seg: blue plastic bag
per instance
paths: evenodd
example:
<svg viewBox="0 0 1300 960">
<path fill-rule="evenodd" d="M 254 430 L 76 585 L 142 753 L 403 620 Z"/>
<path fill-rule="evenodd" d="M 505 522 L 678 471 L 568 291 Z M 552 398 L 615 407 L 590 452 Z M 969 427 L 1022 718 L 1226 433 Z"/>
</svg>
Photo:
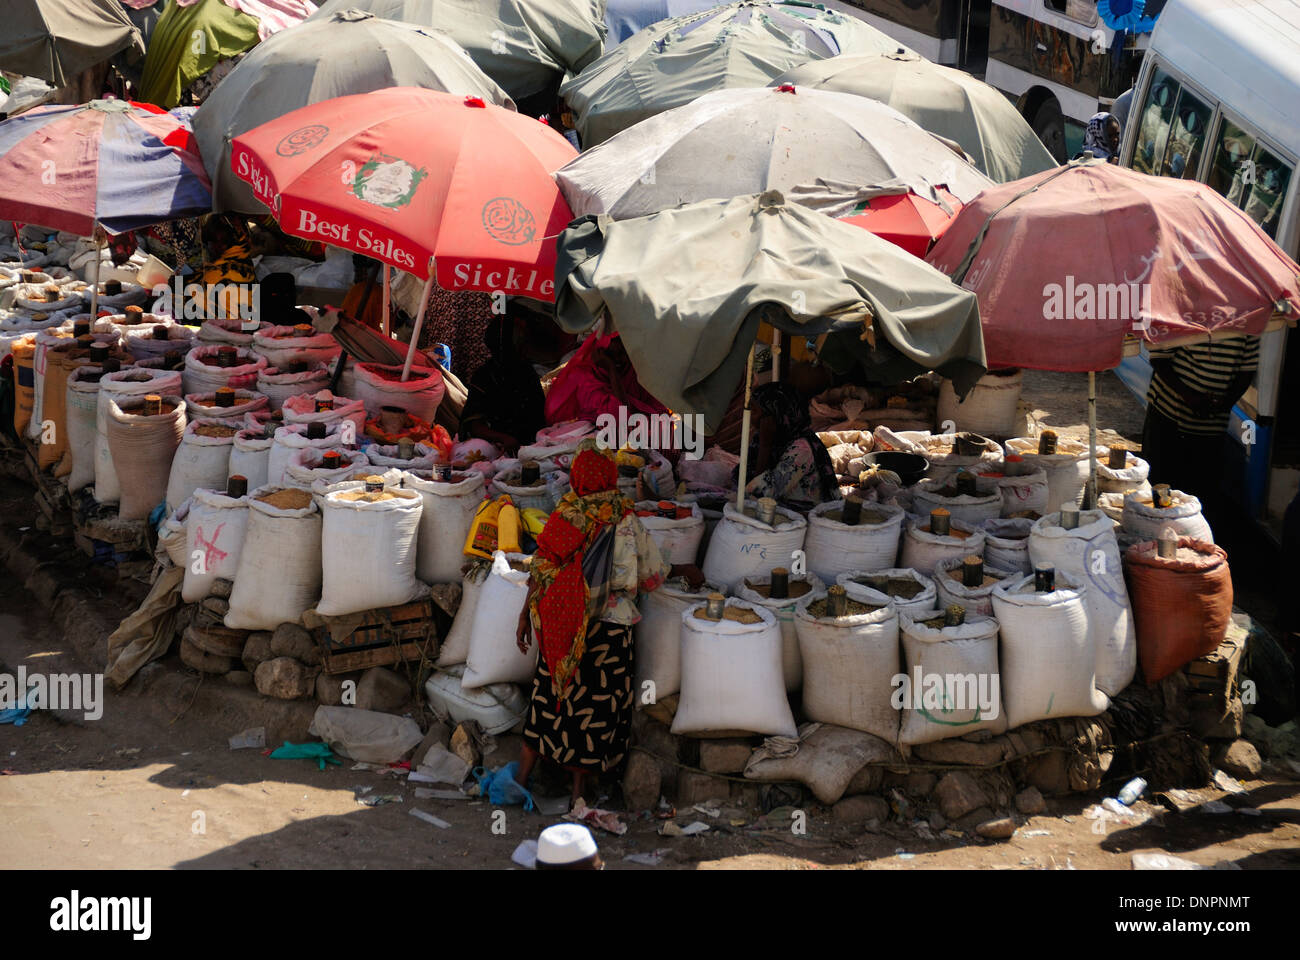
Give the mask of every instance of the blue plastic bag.
<svg viewBox="0 0 1300 960">
<path fill-rule="evenodd" d="M 513 761 L 489 773 L 484 767 L 478 767 L 473 770 L 473 775 L 480 786 L 480 796 L 486 796 L 492 804 L 505 806 L 523 804 L 525 811 L 530 812 L 535 809 L 535 803 L 530 792 L 515 781 L 515 775 L 518 769 L 518 761 Z"/>
</svg>

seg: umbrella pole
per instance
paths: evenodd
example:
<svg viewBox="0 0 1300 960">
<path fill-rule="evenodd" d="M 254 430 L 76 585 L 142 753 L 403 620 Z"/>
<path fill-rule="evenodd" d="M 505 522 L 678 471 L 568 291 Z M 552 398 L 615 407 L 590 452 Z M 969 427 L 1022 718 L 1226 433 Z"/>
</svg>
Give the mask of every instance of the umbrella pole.
<svg viewBox="0 0 1300 960">
<path fill-rule="evenodd" d="M 386 262 L 383 268 L 384 272 L 383 279 L 382 331 L 386 337 L 389 335 L 390 295 L 390 267 Z"/>
<path fill-rule="evenodd" d="M 772 378 L 773 382 L 779 382 L 780 378 L 780 363 L 782 351 L 782 334 L 780 330 L 774 328 L 772 344 L 771 343 L 772 363 Z"/>
<path fill-rule="evenodd" d="M 95 245 L 95 257 L 92 272 L 92 288 L 91 319 L 92 325 L 98 313 L 100 270 L 100 264 L 102 256 L 102 249 L 100 245 L 98 220 L 95 220 L 91 235 Z"/>
<path fill-rule="evenodd" d="M 1097 455 L 1096 383 L 1095 372 L 1089 370 L 1088 407 L 1090 472 L 1088 484 L 1086 488 L 1083 505 L 1084 509 L 1096 509 L 1097 505 L 1098 464 Z"/>
<path fill-rule="evenodd" d="M 745 492 L 747 482 L 749 441 L 751 422 L 751 400 L 753 381 L 753 371 L 756 347 L 751 346 L 748 357 L 745 380 L 745 394 L 742 423 L 741 449 L 738 480 L 737 509 L 743 516 Z"/>
<path fill-rule="evenodd" d="M 428 301 L 434 281 L 434 267 L 430 262 L 429 276 L 424 286 L 421 299 L 421 304 L 412 333 L 404 366 L 401 381 L 406 382 L 409 378 L 414 354 L 416 350 Z"/>
</svg>

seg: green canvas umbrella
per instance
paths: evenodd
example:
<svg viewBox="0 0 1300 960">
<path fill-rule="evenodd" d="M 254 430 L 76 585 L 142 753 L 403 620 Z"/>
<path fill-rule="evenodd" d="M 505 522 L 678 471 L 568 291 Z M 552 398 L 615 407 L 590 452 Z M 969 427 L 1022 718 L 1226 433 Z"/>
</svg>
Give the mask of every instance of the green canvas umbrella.
<svg viewBox="0 0 1300 960">
<path fill-rule="evenodd" d="M 0 33 L 0 69 L 21 75 L 37 77 L 56 87 L 67 85 L 81 72 L 131 47 L 144 51 L 140 35 L 118 0 L 4 0 L 4 29 Z"/>
<path fill-rule="evenodd" d="M 219 63 L 251 49 L 259 41 L 259 20 L 232 8 L 219 0 L 202 0 L 190 6 L 182 7 L 170 0 L 168 6 L 154 27 L 145 61 L 139 99 L 169 109 L 179 105 L 183 91 Z"/>
<path fill-rule="evenodd" d="M 977 167 L 996 182 L 1008 182 L 1057 166 L 1054 159 L 1010 101 L 996 89 L 966 73 L 931 62 L 910 51 L 846 55 L 798 65 L 772 82 L 773 87 L 789 82 L 799 88 L 818 89 L 858 95 L 887 104 L 927 130 L 958 143 L 971 157 Z"/>
<path fill-rule="evenodd" d="M 606 30 L 604 0 L 326 0 L 310 20 L 321 19 L 348 8 L 360 9 L 380 17 L 443 30 L 465 49 L 478 66 L 517 102 L 554 91 L 566 72 L 577 73 L 600 55 Z M 544 103 L 541 109 L 549 109 L 551 103 Z"/>
<path fill-rule="evenodd" d="M 197 111 L 192 122 L 204 162 L 213 183 L 213 210 L 264 214 L 266 206 L 256 198 L 251 188 L 231 170 L 230 145 L 232 138 L 301 107 L 335 98 L 393 87 L 417 87 L 470 96 L 511 109 L 515 107 L 505 92 L 476 66 L 463 49 L 443 33 L 350 10 L 319 19 L 312 19 L 268 38 L 241 60 Z"/>
<path fill-rule="evenodd" d="M 584 148 L 593 146 L 644 119 L 692 101 L 706 92 L 733 87 L 763 87 L 778 75 L 802 63 L 853 53 L 903 50 L 896 41 L 862 21 L 810 3 L 745 1 L 663 21 L 631 36 L 563 85 L 560 92 L 574 112 Z"/>
<path fill-rule="evenodd" d="M 962 396 L 986 370 L 977 298 L 916 257 L 866 231 L 786 201 L 778 191 L 765 194 L 689 204 L 649 216 L 619 221 L 597 215 L 576 220 L 558 237 L 556 321 L 568 332 L 586 331 L 607 310 L 647 391 L 674 410 L 704 414 L 707 430 L 716 430 L 739 384 L 760 320 L 789 335 L 815 337 L 827 332 L 881 380 L 903 379 L 933 369 L 950 378 Z"/>
</svg>

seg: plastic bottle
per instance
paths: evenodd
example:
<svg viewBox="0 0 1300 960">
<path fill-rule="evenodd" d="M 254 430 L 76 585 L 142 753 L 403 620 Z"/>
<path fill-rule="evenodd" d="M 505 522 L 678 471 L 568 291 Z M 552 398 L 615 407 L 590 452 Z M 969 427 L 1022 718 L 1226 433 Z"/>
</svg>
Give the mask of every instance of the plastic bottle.
<svg viewBox="0 0 1300 960">
<path fill-rule="evenodd" d="M 1118 795 L 1117 799 L 1125 806 L 1131 806 L 1140 797 L 1147 787 L 1147 781 L 1139 777 L 1131 780 L 1122 788 Z"/>
</svg>

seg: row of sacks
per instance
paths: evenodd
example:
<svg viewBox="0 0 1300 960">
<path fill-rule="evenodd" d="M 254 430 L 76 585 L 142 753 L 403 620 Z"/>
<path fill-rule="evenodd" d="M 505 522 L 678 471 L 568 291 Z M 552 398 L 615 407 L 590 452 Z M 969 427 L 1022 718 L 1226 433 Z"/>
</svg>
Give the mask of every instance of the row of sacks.
<svg viewBox="0 0 1300 960">
<path fill-rule="evenodd" d="M 952 538 L 953 553 L 921 571 L 904 560 L 905 567 L 843 573 L 834 578 L 854 601 L 878 607 L 859 624 L 876 631 L 892 614 L 923 625 L 953 604 L 964 609 L 967 623 L 935 635 L 913 630 L 918 637 L 975 640 L 970 625 L 982 623 L 983 649 L 972 663 L 998 663 L 996 640 L 999 624 L 1011 617 L 1012 658 L 1018 666 L 1040 654 L 1047 679 L 1062 689 L 1047 716 L 1092 715 L 1133 680 L 1140 656 L 1146 680 L 1153 682 L 1221 642 L 1231 609 L 1231 584 L 1225 553 L 1211 544 L 1183 538 L 1177 559 L 1165 561 L 1150 542 L 1132 546 L 1121 562 L 1114 522 L 1099 511 L 1084 511 L 1078 527 L 1066 530 L 1055 513 L 1039 520 L 987 521 L 985 530 L 971 529 L 966 539 Z M 770 575 L 748 575 L 735 591 L 738 599 L 773 616 L 776 625 L 773 668 L 783 694 L 801 689 L 804 704 L 852 703 L 861 694 L 863 673 L 853 673 L 847 660 L 810 664 L 805 607 L 822 596 L 825 583 L 815 572 L 791 574 L 789 595 L 782 600 L 769 600 Z M 669 585 L 644 598 L 637 633 L 637 688 L 650 681 L 659 697 L 690 690 L 690 668 L 677 622 L 684 610 L 702 599 L 700 593 Z M 1061 596 L 1031 597 L 1033 580 L 1027 570 L 1039 563 L 1054 567 Z M 1069 611 L 1070 631 L 1040 634 L 1020 626 L 1039 618 L 1046 625 L 1061 606 Z M 976 588 L 963 585 L 960 568 L 968 555 L 984 559 L 984 582 Z M 1011 716 L 1024 723 L 1035 698 L 1012 694 Z M 745 677 L 745 657 L 716 665 L 719 677 Z M 871 688 L 877 708 L 887 699 L 892 670 Z M 951 647 L 920 646 L 944 660 L 946 650 L 977 650 L 979 644 L 964 642 Z M 770 683 L 762 695 L 756 688 L 737 696 L 774 704 Z M 842 715 L 813 713 L 811 718 L 853 727 Z M 720 728 L 772 733 L 731 721 Z M 950 728 L 956 735 L 972 729 L 964 719 Z M 1033 671 L 1012 668 L 1012 678 L 1032 677 Z M 1163 610 L 1172 604 L 1182 611 L 1176 618 Z M 997 668 L 962 673 L 999 674 Z M 1016 524 L 1012 532 L 997 524 Z M 933 733 L 945 725 L 924 728 Z"/>
<path fill-rule="evenodd" d="M 460 580 L 463 546 L 472 518 L 483 496 L 483 480 L 476 474 L 454 474 L 445 482 L 426 471 L 389 469 L 375 475 L 373 467 L 352 471 L 349 479 L 319 479 L 309 488 L 271 483 L 237 497 L 213 489 L 198 489 L 161 525 L 159 539 L 172 562 L 183 569 L 182 600 L 193 603 L 207 597 L 218 577 L 234 582 L 225 624 L 232 629 L 272 630 L 283 622 L 299 623 L 304 612 L 312 608 L 322 616 L 338 616 L 405 603 L 427 594 L 428 585 Z"/>
</svg>

